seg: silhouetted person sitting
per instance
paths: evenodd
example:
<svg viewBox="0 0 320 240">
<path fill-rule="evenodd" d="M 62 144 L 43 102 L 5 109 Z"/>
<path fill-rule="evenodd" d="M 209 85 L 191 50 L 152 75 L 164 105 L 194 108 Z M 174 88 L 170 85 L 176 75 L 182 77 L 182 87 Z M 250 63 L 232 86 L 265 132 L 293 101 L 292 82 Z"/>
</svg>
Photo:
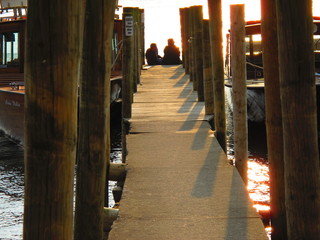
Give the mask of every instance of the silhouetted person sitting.
<svg viewBox="0 0 320 240">
<path fill-rule="evenodd" d="M 146 52 L 146 57 L 148 65 L 157 65 L 161 64 L 162 60 L 162 57 L 158 55 L 158 49 L 156 44 L 151 42 L 149 50 L 148 48 Z"/>
<path fill-rule="evenodd" d="M 165 48 L 164 51 L 164 56 L 162 60 L 162 64 L 165 65 L 174 65 L 181 64 L 180 55 L 180 51 L 178 47 L 174 45 L 174 41 L 171 37 L 169 40 L 168 38 L 168 44 Z"/>
</svg>

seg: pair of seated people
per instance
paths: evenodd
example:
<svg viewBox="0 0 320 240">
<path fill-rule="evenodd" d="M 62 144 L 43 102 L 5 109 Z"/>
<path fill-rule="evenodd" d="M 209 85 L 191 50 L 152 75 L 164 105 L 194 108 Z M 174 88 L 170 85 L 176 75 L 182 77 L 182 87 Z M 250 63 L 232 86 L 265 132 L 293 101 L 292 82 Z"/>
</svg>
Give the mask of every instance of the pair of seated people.
<svg viewBox="0 0 320 240">
<path fill-rule="evenodd" d="M 180 55 L 180 51 L 178 47 L 174 45 L 174 41 L 171 37 L 169 40 L 168 38 L 168 44 L 165 48 L 164 51 L 164 55 L 162 58 L 158 53 L 158 49 L 156 44 L 154 43 L 151 44 L 149 49 L 146 52 L 146 57 L 148 65 L 174 65 L 181 64 Z"/>
</svg>

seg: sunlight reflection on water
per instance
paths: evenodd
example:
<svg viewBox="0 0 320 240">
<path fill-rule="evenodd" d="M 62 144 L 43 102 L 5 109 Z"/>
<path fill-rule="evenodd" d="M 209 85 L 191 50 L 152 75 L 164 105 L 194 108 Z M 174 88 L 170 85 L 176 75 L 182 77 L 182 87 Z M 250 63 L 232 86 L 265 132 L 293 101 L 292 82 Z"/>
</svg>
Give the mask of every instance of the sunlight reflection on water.
<svg viewBox="0 0 320 240">
<path fill-rule="evenodd" d="M 7 139 L 0 135 L 0 222 L 0 239 L 10 239 L 15 240 L 22 239 L 23 215 L 23 193 L 24 189 L 23 170 L 23 149 L 19 146 L 7 140 Z M 250 197 L 254 203 L 254 206 L 260 214 L 266 227 L 266 231 L 270 238 L 271 229 L 269 224 L 270 212 L 270 208 L 269 203 L 270 199 L 269 192 L 269 173 L 268 162 L 265 156 L 258 156 L 254 149 L 249 149 L 250 153 L 248 165 L 248 177 L 249 181 L 248 185 L 248 189 Z M 121 135 L 120 126 L 114 126 L 111 130 L 111 162 L 121 162 L 122 153 L 121 142 Z M 116 186 L 116 182 L 109 181 L 109 208 L 115 204 L 112 196 L 112 189 Z M 228 153 L 229 160 L 233 159 L 233 149 L 232 136 L 229 132 Z M 261 144 L 265 144 L 265 143 L 262 138 Z"/>
<path fill-rule="evenodd" d="M 271 240 L 270 213 L 270 192 L 269 169 L 269 163 L 267 159 L 267 153 L 266 130 L 264 123 L 256 123 L 248 122 L 248 149 L 249 153 L 248 160 L 248 184 L 247 188 L 249 193 L 249 195 L 253 202 L 253 206 L 261 216 L 261 218 L 264 224 L 267 235 Z M 227 112 L 227 138 L 228 148 L 227 152 L 228 158 L 230 162 L 234 162 L 234 154 L 233 131 L 233 125 L 232 112 L 230 107 L 231 97 L 229 89 L 226 89 L 226 106 L 228 106 L 226 110 Z"/>
<path fill-rule="evenodd" d="M 23 148 L 15 143 L 7 139 L 1 131 L 0 134 L 0 239 L 13 240 L 22 240 L 23 222 L 24 187 L 23 152 Z M 121 135 L 120 126 L 115 124 L 111 129 L 111 150 L 110 157 L 112 162 L 120 163 L 122 158 L 121 139 Z M 112 194 L 112 190 L 116 183 L 117 182 L 109 181 L 109 207 L 113 207 L 114 203 Z"/>
</svg>

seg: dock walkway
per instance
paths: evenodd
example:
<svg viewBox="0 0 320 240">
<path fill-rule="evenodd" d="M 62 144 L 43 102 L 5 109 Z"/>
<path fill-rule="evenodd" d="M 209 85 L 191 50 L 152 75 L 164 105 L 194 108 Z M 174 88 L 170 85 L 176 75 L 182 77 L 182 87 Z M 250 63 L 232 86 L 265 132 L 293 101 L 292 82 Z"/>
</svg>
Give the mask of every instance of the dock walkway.
<svg viewBox="0 0 320 240">
<path fill-rule="evenodd" d="M 196 92 L 192 90 L 192 84 L 181 66 L 156 66 L 142 72 L 141 81 L 142 85 L 138 87 L 138 91 L 135 95 L 132 114 L 132 128 L 127 138 L 128 157 L 127 155 L 128 172 L 120 205 L 120 215 L 113 225 L 109 236 L 110 240 L 217 240 L 222 239 L 249 240 L 263 240 L 267 238 L 262 222 L 253 208 L 244 184 L 235 168 L 228 163 L 226 155 L 220 147 L 209 126 L 204 111 L 204 103 L 198 102 Z"/>
</svg>

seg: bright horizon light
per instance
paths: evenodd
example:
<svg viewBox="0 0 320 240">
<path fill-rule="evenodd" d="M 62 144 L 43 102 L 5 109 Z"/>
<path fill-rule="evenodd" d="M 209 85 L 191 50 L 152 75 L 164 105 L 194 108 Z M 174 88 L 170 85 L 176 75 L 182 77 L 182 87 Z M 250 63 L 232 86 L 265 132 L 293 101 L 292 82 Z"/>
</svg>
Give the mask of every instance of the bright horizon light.
<svg viewBox="0 0 320 240">
<path fill-rule="evenodd" d="M 167 38 L 173 38 L 177 46 L 181 49 L 181 42 L 180 23 L 179 8 L 187 7 L 195 5 L 203 5 L 204 18 L 208 19 L 208 13 L 207 0 L 119 0 L 119 5 L 126 7 L 136 7 L 143 8 L 145 12 L 145 50 L 149 47 L 151 43 L 157 43 L 159 54 L 163 56 L 163 50 L 167 43 Z M 260 20 L 261 17 L 260 12 L 260 0 L 222 0 L 223 24 L 223 31 L 226 33 L 230 25 L 230 4 L 245 4 L 245 15 L 246 21 L 251 20 Z M 313 0 L 313 16 L 320 16 L 320 0 Z"/>
</svg>

